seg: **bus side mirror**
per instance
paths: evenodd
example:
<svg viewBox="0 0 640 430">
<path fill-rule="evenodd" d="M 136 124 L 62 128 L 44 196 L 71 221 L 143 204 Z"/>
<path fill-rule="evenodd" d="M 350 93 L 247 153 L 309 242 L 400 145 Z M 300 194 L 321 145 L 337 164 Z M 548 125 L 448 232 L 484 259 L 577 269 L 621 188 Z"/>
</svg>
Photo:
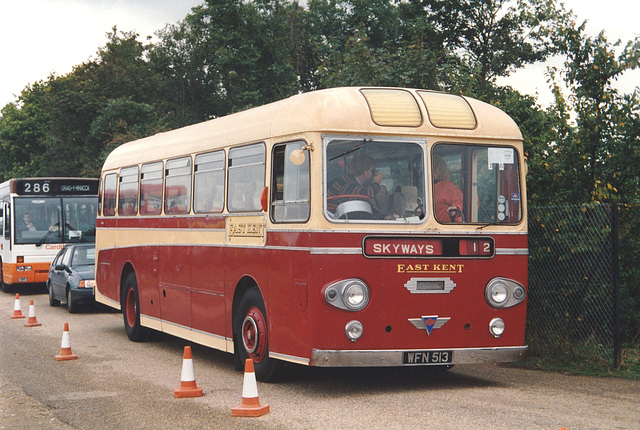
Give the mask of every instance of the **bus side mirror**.
<svg viewBox="0 0 640 430">
<path fill-rule="evenodd" d="M 305 161 L 306 157 L 304 151 L 301 149 L 297 149 L 292 151 L 289 157 L 291 163 L 295 165 L 295 166 L 299 166 L 303 164 Z"/>
</svg>

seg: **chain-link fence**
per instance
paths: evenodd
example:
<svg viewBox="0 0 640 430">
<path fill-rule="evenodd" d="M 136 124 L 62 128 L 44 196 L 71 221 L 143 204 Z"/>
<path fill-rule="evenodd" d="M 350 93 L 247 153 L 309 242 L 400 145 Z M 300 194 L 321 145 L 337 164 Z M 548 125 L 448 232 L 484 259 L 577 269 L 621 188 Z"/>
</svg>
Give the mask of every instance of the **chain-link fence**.
<svg viewBox="0 0 640 430">
<path fill-rule="evenodd" d="M 615 218 L 612 213 L 613 207 L 609 205 L 597 204 L 591 205 L 552 207 L 529 207 L 529 278 L 527 336 L 532 355 L 552 357 L 559 359 L 587 361 L 604 365 L 617 364 L 619 353 L 616 337 L 618 329 L 616 324 L 617 306 L 616 301 L 617 287 L 613 262 L 617 260 L 615 234 Z"/>
</svg>

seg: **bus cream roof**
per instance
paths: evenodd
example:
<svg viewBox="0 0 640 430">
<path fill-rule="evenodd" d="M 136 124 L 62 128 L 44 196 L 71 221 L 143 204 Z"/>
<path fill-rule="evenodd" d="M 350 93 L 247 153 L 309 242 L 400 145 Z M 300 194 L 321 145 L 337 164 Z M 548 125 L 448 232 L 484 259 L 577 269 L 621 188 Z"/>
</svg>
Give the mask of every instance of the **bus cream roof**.
<svg viewBox="0 0 640 430">
<path fill-rule="evenodd" d="M 474 129 L 451 129 L 434 127 L 429 120 L 425 105 L 418 92 L 423 90 L 393 89 L 399 91 L 408 91 L 413 94 L 422 115 L 422 124 L 418 126 L 381 126 L 374 123 L 369 106 L 359 87 L 347 87 L 315 91 L 296 95 L 286 99 L 226 116 L 144 138 L 124 144 L 112 151 L 104 163 L 103 171 L 149 161 L 175 157 L 189 153 L 203 152 L 230 145 L 255 142 L 272 137 L 295 135 L 308 132 L 317 132 L 341 134 L 391 135 L 395 134 L 444 138 L 450 136 L 512 141 L 522 141 L 522 136 L 515 122 L 507 115 L 497 108 L 475 99 L 465 98 L 476 117 L 477 125 Z"/>
</svg>

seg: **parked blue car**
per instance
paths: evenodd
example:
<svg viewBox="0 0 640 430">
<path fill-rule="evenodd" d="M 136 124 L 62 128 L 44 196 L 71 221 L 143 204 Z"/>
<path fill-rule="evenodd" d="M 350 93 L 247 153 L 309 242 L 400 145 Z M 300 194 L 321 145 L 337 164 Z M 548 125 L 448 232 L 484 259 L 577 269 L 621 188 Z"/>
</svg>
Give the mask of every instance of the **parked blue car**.
<svg viewBox="0 0 640 430">
<path fill-rule="evenodd" d="M 62 300 L 66 302 L 69 312 L 74 313 L 79 311 L 81 305 L 94 302 L 95 272 L 95 244 L 69 244 L 64 246 L 56 256 L 50 266 L 47 284 L 49 295 L 49 302 L 51 306 L 59 306 Z"/>
</svg>

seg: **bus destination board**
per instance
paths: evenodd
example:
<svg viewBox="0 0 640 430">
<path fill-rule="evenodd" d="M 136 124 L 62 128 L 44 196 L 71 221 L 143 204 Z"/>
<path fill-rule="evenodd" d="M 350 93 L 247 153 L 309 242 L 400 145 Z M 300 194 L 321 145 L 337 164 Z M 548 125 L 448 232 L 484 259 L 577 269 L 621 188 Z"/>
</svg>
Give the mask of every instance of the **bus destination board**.
<svg viewBox="0 0 640 430">
<path fill-rule="evenodd" d="M 74 178 L 50 179 L 41 178 L 43 179 L 35 178 L 31 179 L 15 179 L 15 193 L 19 195 L 96 195 L 98 192 L 98 179 Z"/>
</svg>

